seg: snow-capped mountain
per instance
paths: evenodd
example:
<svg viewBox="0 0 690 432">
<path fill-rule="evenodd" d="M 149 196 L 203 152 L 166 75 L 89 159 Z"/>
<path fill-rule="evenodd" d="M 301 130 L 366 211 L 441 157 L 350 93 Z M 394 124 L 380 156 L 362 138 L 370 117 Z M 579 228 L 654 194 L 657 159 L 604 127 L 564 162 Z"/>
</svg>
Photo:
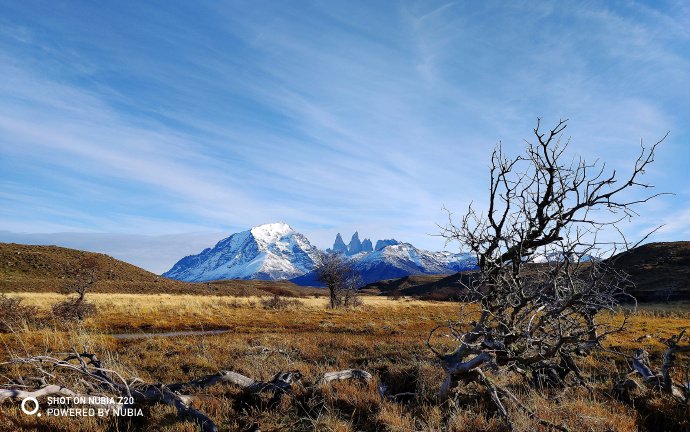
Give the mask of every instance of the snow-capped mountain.
<svg viewBox="0 0 690 432">
<path fill-rule="evenodd" d="M 310 244 L 305 236 L 295 231 L 285 223 L 280 222 L 257 226 L 245 231 L 234 234 L 220 241 L 212 248 L 208 248 L 197 255 L 187 256 L 176 263 L 164 276 L 174 279 L 193 282 L 226 279 L 256 279 L 271 280 L 290 279 L 310 272 L 313 268 L 318 249 Z"/>
<path fill-rule="evenodd" d="M 476 260 L 472 254 L 466 253 L 452 253 L 447 251 L 433 252 L 419 249 L 408 243 L 399 243 L 386 246 L 379 250 L 357 257 L 355 267 L 360 273 L 365 284 L 380 280 L 419 274 L 448 274 L 475 268 Z"/>
<path fill-rule="evenodd" d="M 578 262 L 588 262 L 597 260 L 597 258 L 587 254 L 574 252 L 570 254 L 564 254 L 563 252 L 555 251 L 546 252 L 544 251 L 539 251 L 526 258 L 526 261 L 534 263 L 555 263 L 563 261 Z"/>
<path fill-rule="evenodd" d="M 349 258 L 353 260 L 355 269 L 361 275 L 363 285 L 376 281 L 420 274 L 450 274 L 465 270 L 476 268 L 476 258 L 470 253 L 433 252 L 419 249 L 408 243 L 400 243 L 394 240 L 388 240 L 390 243 L 375 251 L 358 253 Z M 304 275 L 290 280 L 296 284 L 308 286 L 317 286 L 321 285 L 313 271 Z"/>
<path fill-rule="evenodd" d="M 298 284 L 320 286 L 313 271 L 316 258 L 320 252 L 316 247 L 312 246 L 306 237 L 282 222 L 262 225 L 230 236 L 198 254 L 185 257 L 176 263 L 164 276 L 174 279 L 193 282 L 227 279 L 257 279 L 272 280 L 289 279 Z M 372 250 L 370 239 L 360 242 L 356 232 L 349 245 L 345 245 L 339 233 L 333 248 L 352 260 L 364 283 L 416 274 L 448 274 L 476 267 L 474 256 L 465 253 L 433 252 L 419 249 L 408 243 L 402 243 L 392 239 L 376 241 L 376 250 Z"/>
</svg>

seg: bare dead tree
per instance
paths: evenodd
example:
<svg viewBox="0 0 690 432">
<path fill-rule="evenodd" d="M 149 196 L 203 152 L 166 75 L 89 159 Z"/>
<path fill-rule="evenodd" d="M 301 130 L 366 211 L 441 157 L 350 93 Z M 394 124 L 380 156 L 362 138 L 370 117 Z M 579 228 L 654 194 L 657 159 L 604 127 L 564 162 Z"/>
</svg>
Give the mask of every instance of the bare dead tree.
<svg viewBox="0 0 690 432">
<path fill-rule="evenodd" d="M 534 131 L 534 141 L 527 141 L 522 155 L 509 157 L 499 142 L 491 157 L 488 209 L 479 213 L 471 203 L 466 214 L 456 224 L 451 215 L 441 234 L 448 241 L 458 242 L 476 255 L 479 270 L 466 278 L 467 299 L 471 304 L 463 307 L 460 322 L 450 324 L 450 334 L 460 343 L 452 353 L 442 353 L 432 347 L 430 334 L 428 345 L 439 356 L 447 375 L 440 392 L 444 398 L 461 381 L 474 381 L 486 385 L 501 414 L 507 418 L 501 399 L 518 403 L 511 393 L 491 383 L 484 372 L 504 373 L 509 372 L 520 373 L 536 385 L 565 385 L 568 375 L 576 382 L 586 384 L 577 365 L 577 357 L 586 355 L 608 335 L 625 327 L 625 320 L 617 326 L 606 325 L 597 319 L 602 310 L 612 310 L 626 293 L 627 277 L 596 257 L 603 257 L 631 246 L 616 225 L 637 215 L 634 207 L 660 194 L 647 194 L 637 199 L 629 192 L 636 189 L 646 190 L 652 186 L 639 180 L 654 159 L 655 151 L 664 138 L 647 149 L 643 145 L 629 175 L 621 180 L 616 171 L 607 172 L 605 165 L 566 156 L 569 140 L 562 137 L 568 120 L 560 120 L 553 129 L 543 133 L 539 119 Z M 612 229 L 619 240 L 603 240 L 602 236 Z"/>
<path fill-rule="evenodd" d="M 354 267 L 353 261 L 341 254 L 332 252 L 320 254 L 317 260 L 315 268 L 316 275 L 318 280 L 326 285 L 329 291 L 330 307 L 333 308 L 355 306 L 359 304 L 359 302 L 357 290 L 361 284 L 361 277 Z"/>
<path fill-rule="evenodd" d="M 99 263 L 95 255 L 87 255 L 81 259 L 78 263 L 69 273 L 70 280 L 62 289 L 63 294 L 75 294 L 78 296 L 53 305 L 53 315 L 57 318 L 69 321 L 74 320 L 82 321 L 89 316 L 94 315 L 96 311 L 95 306 L 85 299 L 86 294 L 95 284 L 98 280 Z"/>
</svg>

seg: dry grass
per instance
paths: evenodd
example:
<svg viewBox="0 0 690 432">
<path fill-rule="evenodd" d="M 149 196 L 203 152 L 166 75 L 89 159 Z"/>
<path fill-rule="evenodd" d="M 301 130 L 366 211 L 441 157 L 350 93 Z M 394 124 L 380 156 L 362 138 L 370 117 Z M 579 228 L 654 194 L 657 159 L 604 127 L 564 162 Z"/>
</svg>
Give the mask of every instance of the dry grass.
<svg viewBox="0 0 690 432">
<path fill-rule="evenodd" d="M 286 309 L 265 309 L 261 302 L 269 297 L 229 297 L 174 295 L 91 294 L 86 297 L 96 305 L 98 314 L 71 328 L 55 323 L 52 327 L 0 335 L 0 362 L 10 356 L 86 348 L 100 354 L 107 365 L 150 382 L 171 382 L 187 380 L 223 369 L 234 370 L 256 378 L 268 379 L 279 370 L 300 370 L 306 379 L 272 411 L 259 410 L 256 404 L 246 404 L 237 389 L 219 386 L 198 397 L 197 406 L 211 416 L 223 430 L 248 430 L 257 423 L 263 431 L 291 430 L 348 431 L 501 431 L 507 428 L 475 385 L 467 385 L 454 403 L 441 403 L 435 398 L 443 374 L 425 344 L 428 332 L 438 324 L 458 316 L 457 304 L 369 297 L 363 298 L 364 304 L 353 310 L 328 310 L 325 298 L 303 298 Z M 612 378 L 625 371 L 624 361 L 604 352 L 589 358 L 584 366 L 596 391 L 591 395 L 583 389 L 539 393 L 516 381 L 501 382 L 523 398 L 525 403 L 545 418 L 578 431 L 687 430 L 690 425 L 680 423 L 684 409 L 661 397 L 646 398 L 643 406 L 620 403 L 606 396 Z M 4 403 L 0 412 L 0 430 L 124 431 L 131 430 L 195 431 L 193 424 L 176 422 L 173 408 L 159 406 L 145 409 L 145 420 L 42 418 L 23 416 L 15 403 Z M 669 313 L 649 307 L 631 317 L 628 332 L 611 337 L 610 346 L 627 351 L 644 345 L 657 361 L 663 346 L 657 339 L 675 334 L 681 326 L 690 326 L 689 309 L 682 306 Z M 116 340 L 107 333 L 201 329 L 226 328 L 228 333 L 205 336 Z M 343 382 L 328 387 L 315 383 L 322 372 L 353 367 L 372 371 L 377 379 L 369 385 Z M 65 298 L 61 295 L 46 293 L 10 294 L 46 314 L 52 304 Z M 405 402 L 382 400 L 377 391 L 381 382 L 395 392 L 416 392 L 417 400 Z M 538 426 L 523 413 L 510 408 L 518 431 L 539 430 Z M 452 347 L 452 341 L 440 337 L 434 343 Z M 607 317 L 613 323 L 621 319 L 622 313 Z M 261 350 L 256 347 L 271 347 L 284 353 Z"/>
<path fill-rule="evenodd" d="M 88 300 L 96 305 L 97 315 L 84 321 L 84 329 L 102 332 L 136 331 L 140 330 L 155 331 L 198 329 L 234 329 L 238 331 L 263 332 L 333 331 L 351 333 L 369 333 L 376 329 L 385 333 L 407 331 L 414 331 L 415 326 L 425 330 L 433 327 L 433 323 L 452 318 L 457 312 L 457 307 L 450 303 L 435 303 L 416 300 L 394 300 L 382 297 L 365 297 L 362 307 L 345 310 L 329 310 L 327 298 L 299 298 L 299 303 L 286 310 L 265 309 L 261 302 L 273 298 L 256 296 L 240 297 L 216 296 L 108 294 L 95 293 L 87 295 Z M 35 306 L 47 314 L 51 305 L 67 298 L 63 295 L 51 293 L 8 293 L 9 298 L 21 298 L 26 306 Z M 295 315 L 295 307 L 304 312 Z"/>
</svg>

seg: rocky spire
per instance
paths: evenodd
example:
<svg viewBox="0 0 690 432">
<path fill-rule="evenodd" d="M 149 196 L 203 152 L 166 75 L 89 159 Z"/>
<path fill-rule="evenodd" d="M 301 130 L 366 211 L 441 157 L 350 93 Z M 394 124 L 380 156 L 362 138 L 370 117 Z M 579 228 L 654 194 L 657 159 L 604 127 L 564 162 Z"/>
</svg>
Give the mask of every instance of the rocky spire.
<svg viewBox="0 0 690 432">
<path fill-rule="evenodd" d="M 342 238 L 340 233 L 339 232 L 336 236 L 335 241 L 333 247 L 333 251 L 337 253 L 341 253 L 346 254 L 348 253 L 348 248 L 344 242 Z"/>
<path fill-rule="evenodd" d="M 359 238 L 358 232 L 355 232 L 352 237 L 347 249 L 348 249 L 348 255 L 354 255 L 362 251 L 362 244 Z"/>
<path fill-rule="evenodd" d="M 362 244 L 362 252 L 372 252 L 373 250 L 372 243 L 370 239 L 366 238 L 362 241 L 361 246 Z"/>
</svg>

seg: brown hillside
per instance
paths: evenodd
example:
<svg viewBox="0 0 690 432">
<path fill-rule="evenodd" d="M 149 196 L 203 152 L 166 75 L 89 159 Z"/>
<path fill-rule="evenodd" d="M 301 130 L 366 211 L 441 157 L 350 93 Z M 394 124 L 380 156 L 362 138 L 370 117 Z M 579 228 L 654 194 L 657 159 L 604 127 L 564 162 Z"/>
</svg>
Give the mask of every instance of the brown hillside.
<svg viewBox="0 0 690 432">
<path fill-rule="evenodd" d="M 402 291 L 411 288 L 437 282 L 449 275 L 441 274 L 436 275 L 411 275 L 400 278 L 377 281 L 367 285 L 363 290 L 374 290 L 380 293 L 393 293 Z"/>
<path fill-rule="evenodd" d="M 612 259 L 616 267 L 628 273 L 636 286 L 631 292 L 639 301 L 658 301 L 681 300 L 690 299 L 690 242 L 685 241 L 677 242 L 663 242 L 646 244 L 618 255 Z"/>
<path fill-rule="evenodd" d="M 459 298 L 463 292 L 462 286 L 459 284 L 460 274 L 448 275 L 419 275 L 407 276 L 402 278 L 383 280 L 366 285 L 362 290 L 367 293 L 378 295 L 397 296 L 410 296 L 428 300 L 455 300 Z"/>
<path fill-rule="evenodd" d="M 96 262 L 97 281 L 91 291 L 105 293 L 144 293 L 239 295 L 257 295 L 278 294 L 288 296 L 297 296 L 323 294 L 323 290 L 301 287 L 286 281 L 254 281 L 236 280 L 216 281 L 208 283 L 186 283 L 169 279 L 116 259 L 107 255 L 54 246 L 40 246 L 9 243 L 0 243 L 0 292 L 57 292 L 72 281 L 68 275 L 85 256 L 93 257 Z"/>
</svg>

